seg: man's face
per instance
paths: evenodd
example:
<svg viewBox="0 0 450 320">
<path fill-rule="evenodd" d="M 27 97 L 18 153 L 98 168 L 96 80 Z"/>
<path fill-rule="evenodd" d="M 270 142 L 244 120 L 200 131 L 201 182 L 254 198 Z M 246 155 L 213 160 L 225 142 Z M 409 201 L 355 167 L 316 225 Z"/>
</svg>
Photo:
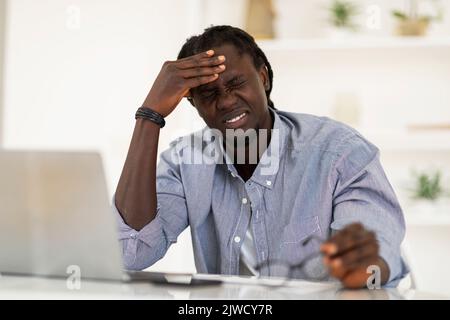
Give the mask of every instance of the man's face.
<svg viewBox="0 0 450 320">
<path fill-rule="evenodd" d="M 210 83 L 198 87 L 191 90 L 193 101 L 200 115 L 209 127 L 220 130 L 225 135 L 226 129 L 271 129 L 272 123 L 267 104 L 267 100 L 265 91 L 269 86 L 269 81 L 266 68 L 263 65 L 258 71 L 254 66 L 251 56 L 245 53 L 241 55 L 233 45 L 227 44 L 222 46 L 213 48 L 215 56 L 224 55 L 226 59 L 224 63 L 226 67 L 225 71 L 219 74 L 218 79 Z"/>
</svg>

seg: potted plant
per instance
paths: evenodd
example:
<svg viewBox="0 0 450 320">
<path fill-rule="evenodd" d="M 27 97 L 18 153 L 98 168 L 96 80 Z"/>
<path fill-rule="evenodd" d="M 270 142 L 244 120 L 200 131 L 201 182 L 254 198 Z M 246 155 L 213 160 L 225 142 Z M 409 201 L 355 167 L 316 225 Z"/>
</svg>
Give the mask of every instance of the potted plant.
<svg viewBox="0 0 450 320">
<path fill-rule="evenodd" d="M 425 199 L 435 201 L 441 194 L 442 196 L 443 190 L 441 184 L 441 173 L 438 171 L 432 174 L 422 173 L 417 175 L 415 194 L 415 198 L 421 199 Z"/>
<path fill-rule="evenodd" d="M 411 201 L 409 204 L 409 209 L 417 214 L 426 214 L 449 210 L 448 205 L 443 198 L 444 194 L 444 190 L 442 186 L 442 173 L 438 170 L 433 172 L 427 172 L 413 173 L 415 181 L 414 184 L 414 188 L 410 190 L 412 193 Z"/>
<path fill-rule="evenodd" d="M 332 36 L 346 36 L 358 30 L 358 25 L 354 21 L 359 14 L 359 10 L 356 4 L 350 1 L 342 0 L 333 0 L 328 8 L 329 18 L 329 22 L 333 28 Z"/>
<path fill-rule="evenodd" d="M 434 5 L 436 13 L 434 15 L 428 14 L 420 14 L 418 7 L 418 0 L 408 0 L 408 7 L 406 11 L 394 10 L 392 11 L 392 15 L 397 19 L 397 23 L 396 34 L 403 36 L 422 36 L 426 34 L 430 24 L 433 21 L 441 21 L 443 16 L 442 8 L 439 8 L 437 4 L 438 2 L 437 0 L 431 1 Z"/>
</svg>

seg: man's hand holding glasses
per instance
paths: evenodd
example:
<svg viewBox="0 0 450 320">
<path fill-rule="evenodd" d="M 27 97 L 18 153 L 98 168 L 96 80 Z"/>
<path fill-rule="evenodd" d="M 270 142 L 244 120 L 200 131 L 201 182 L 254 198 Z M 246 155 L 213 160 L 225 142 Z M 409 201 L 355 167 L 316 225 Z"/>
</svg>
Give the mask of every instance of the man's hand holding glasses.
<svg viewBox="0 0 450 320">
<path fill-rule="evenodd" d="M 323 255 L 323 262 L 328 268 L 331 275 L 340 280 L 345 287 L 350 288 L 364 288 L 367 284 L 367 279 L 372 275 L 366 271 L 369 266 L 374 265 L 379 267 L 381 280 L 381 284 L 385 284 L 389 278 L 389 269 L 385 261 L 379 255 L 379 247 L 375 233 L 367 230 L 359 223 L 354 223 L 346 227 L 338 232 L 322 244 L 320 249 Z"/>
<path fill-rule="evenodd" d="M 315 236 L 311 236 L 305 239 L 300 246 L 305 247 L 310 241 L 316 241 L 321 242 L 320 251 L 311 253 L 295 264 L 291 264 L 282 260 L 266 260 L 254 268 L 261 274 L 262 269 L 268 268 L 280 277 L 280 286 L 285 284 L 290 279 L 299 277 L 314 281 L 322 281 L 326 279 L 330 276 L 334 277 L 341 281 L 344 287 L 353 289 L 364 288 L 367 286 L 367 280 L 373 274 L 368 271 L 368 267 L 374 265 L 378 267 L 380 271 L 381 284 L 386 283 L 389 277 L 389 269 L 386 263 L 379 255 L 379 247 L 375 233 L 364 228 L 363 224 L 355 223 L 347 226 L 333 235 L 332 237 L 325 241 Z M 317 274 L 315 268 L 311 267 L 313 261 L 322 255 L 323 263 L 328 269 L 328 273 L 322 274 Z"/>
</svg>

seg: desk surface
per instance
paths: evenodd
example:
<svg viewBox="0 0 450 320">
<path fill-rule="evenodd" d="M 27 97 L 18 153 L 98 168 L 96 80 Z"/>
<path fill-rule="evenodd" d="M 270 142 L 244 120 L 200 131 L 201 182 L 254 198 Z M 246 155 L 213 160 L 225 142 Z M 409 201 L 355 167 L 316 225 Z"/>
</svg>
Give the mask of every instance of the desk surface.
<svg viewBox="0 0 450 320">
<path fill-rule="evenodd" d="M 81 280 L 81 289 L 68 289 L 66 279 L 54 279 L 35 277 L 1 275 L 0 280 L 0 299 L 193 299 L 197 300 L 208 299 L 244 299 L 253 300 L 268 299 L 272 300 L 285 299 L 441 299 L 446 297 L 412 290 L 387 289 L 373 290 L 344 290 L 336 283 L 313 283 L 305 281 L 293 281 L 289 286 L 279 287 L 260 285 L 248 283 L 239 283 L 239 277 L 224 277 L 226 283 L 219 285 L 210 285 L 198 287 L 167 285 L 160 285 L 148 283 L 122 283 Z"/>
</svg>

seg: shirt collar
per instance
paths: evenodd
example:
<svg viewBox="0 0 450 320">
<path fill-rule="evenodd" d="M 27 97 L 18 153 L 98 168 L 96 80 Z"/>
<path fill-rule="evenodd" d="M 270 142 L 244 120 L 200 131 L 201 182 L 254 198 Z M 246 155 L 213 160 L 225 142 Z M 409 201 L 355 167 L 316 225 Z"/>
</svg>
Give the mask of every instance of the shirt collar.
<svg viewBox="0 0 450 320">
<path fill-rule="evenodd" d="M 287 136 L 288 131 L 286 125 L 282 120 L 276 110 L 269 109 L 274 119 L 274 122 L 272 131 L 270 144 L 263 154 L 250 180 L 260 185 L 269 189 L 273 189 L 274 182 L 279 169 L 281 155 L 285 153 Z M 232 161 L 226 153 L 224 152 L 222 143 L 219 144 L 224 155 L 225 163 L 230 174 L 236 177 L 239 175 Z"/>
</svg>

